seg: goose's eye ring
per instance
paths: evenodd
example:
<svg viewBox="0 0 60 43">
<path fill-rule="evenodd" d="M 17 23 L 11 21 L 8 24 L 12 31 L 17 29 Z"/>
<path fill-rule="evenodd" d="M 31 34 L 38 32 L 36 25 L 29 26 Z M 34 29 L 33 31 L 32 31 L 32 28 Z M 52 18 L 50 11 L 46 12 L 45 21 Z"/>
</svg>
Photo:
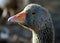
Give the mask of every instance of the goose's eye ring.
<svg viewBox="0 0 60 43">
<path fill-rule="evenodd" d="M 33 15 L 37 13 L 36 12 L 32 12 Z"/>
</svg>

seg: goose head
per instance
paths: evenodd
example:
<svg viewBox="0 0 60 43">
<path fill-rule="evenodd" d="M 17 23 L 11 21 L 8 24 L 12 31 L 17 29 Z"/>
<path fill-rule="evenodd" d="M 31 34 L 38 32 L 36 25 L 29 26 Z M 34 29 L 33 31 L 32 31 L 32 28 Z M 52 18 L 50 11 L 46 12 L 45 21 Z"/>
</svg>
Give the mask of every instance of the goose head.
<svg viewBox="0 0 60 43">
<path fill-rule="evenodd" d="M 17 14 L 9 18 L 8 21 L 12 22 L 16 22 L 16 23 L 25 25 L 37 31 L 37 30 L 46 28 L 45 24 L 46 26 L 47 24 L 49 28 L 50 27 L 53 26 L 49 24 L 51 23 L 50 16 L 47 9 L 37 4 L 28 4 L 30 5 L 26 6 L 22 12 L 20 12 Z M 49 27 L 49 25 L 50 25 L 50 26 Z"/>
<path fill-rule="evenodd" d="M 36 32 L 40 38 L 39 39 L 43 40 L 42 43 L 48 43 L 46 42 L 50 43 L 54 42 L 52 41 L 53 39 L 53 32 L 52 27 L 53 29 L 52 21 L 49 13 L 48 10 L 40 5 L 36 4 L 30 4 L 26 6 L 22 12 L 20 12 L 17 14 L 9 18 L 8 21 L 13 22 L 20 24 L 22 24 L 30 28 Z M 50 42 L 50 40 L 51 40 L 51 41 Z"/>
</svg>

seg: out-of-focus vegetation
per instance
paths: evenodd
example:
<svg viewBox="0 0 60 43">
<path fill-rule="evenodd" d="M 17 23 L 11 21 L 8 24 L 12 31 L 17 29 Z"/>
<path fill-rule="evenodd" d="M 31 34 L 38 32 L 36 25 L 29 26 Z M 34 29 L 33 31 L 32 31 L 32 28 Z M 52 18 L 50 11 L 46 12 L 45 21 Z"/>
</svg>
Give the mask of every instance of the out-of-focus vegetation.
<svg viewBox="0 0 60 43">
<path fill-rule="evenodd" d="M 55 27 L 55 33 L 56 33 L 56 43 L 60 43 L 60 31 L 59 30 L 60 30 L 60 0 L 10 0 L 8 1 L 8 0 L 0 0 L 0 2 L 2 2 L 2 3 L 0 3 L 0 43 L 5 43 L 6 42 L 6 43 L 19 43 L 20 42 L 20 43 L 31 43 L 32 34 L 31 31 L 28 30 L 25 30 L 25 29 L 20 29 L 21 27 L 18 24 L 15 24 L 15 23 L 9 23 L 9 22 L 7 22 L 7 20 L 11 16 L 15 15 L 16 13 L 20 12 L 25 6 L 28 5 L 29 3 L 36 3 L 36 4 L 39 4 L 48 9 L 49 11 L 51 13 L 52 19 L 54 24 L 54 27 Z M 2 4 L 3 6 L 1 6 Z M 3 42 L 4 40 L 5 42 Z M 7 41 L 7 42 L 6 41 Z"/>
</svg>

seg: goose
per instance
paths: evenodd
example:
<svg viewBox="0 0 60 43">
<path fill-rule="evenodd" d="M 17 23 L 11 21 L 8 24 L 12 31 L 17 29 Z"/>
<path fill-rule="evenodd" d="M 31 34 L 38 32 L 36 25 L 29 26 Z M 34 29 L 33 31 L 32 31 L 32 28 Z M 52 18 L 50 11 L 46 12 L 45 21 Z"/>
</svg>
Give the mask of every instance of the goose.
<svg viewBox="0 0 60 43">
<path fill-rule="evenodd" d="M 55 35 L 53 23 L 51 17 L 51 16 L 48 10 L 40 5 L 36 4 L 31 4 L 27 5 L 24 9 L 24 10 L 9 18 L 8 21 L 11 22 L 17 23 L 21 25 L 22 25 L 22 27 L 26 28 L 24 29 L 28 29 L 33 32 L 31 33 L 33 34 L 32 37 L 32 43 L 55 43 Z"/>
</svg>

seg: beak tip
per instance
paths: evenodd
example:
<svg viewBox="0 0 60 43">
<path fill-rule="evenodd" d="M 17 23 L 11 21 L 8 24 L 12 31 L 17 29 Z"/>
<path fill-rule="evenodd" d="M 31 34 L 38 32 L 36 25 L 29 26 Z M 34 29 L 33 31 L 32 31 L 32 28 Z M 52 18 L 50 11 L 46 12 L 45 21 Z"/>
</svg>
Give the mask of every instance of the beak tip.
<svg viewBox="0 0 60 43">
<path fill-rule="evenodd" d="M 8 21 L 10 21 L 10 18 L 8 18 Z"/>
<path fill-rule="evenodd" d="M 8 18 L 8 22 L 11 22 L 11 20 L 12 19 Z"/>
<path fill-rule="evenodd" d="M 12 22 L 13 21 L 13 17 L 11 17 L 7 19 L 9 20 L 7 21 Z"/>
</svg>

